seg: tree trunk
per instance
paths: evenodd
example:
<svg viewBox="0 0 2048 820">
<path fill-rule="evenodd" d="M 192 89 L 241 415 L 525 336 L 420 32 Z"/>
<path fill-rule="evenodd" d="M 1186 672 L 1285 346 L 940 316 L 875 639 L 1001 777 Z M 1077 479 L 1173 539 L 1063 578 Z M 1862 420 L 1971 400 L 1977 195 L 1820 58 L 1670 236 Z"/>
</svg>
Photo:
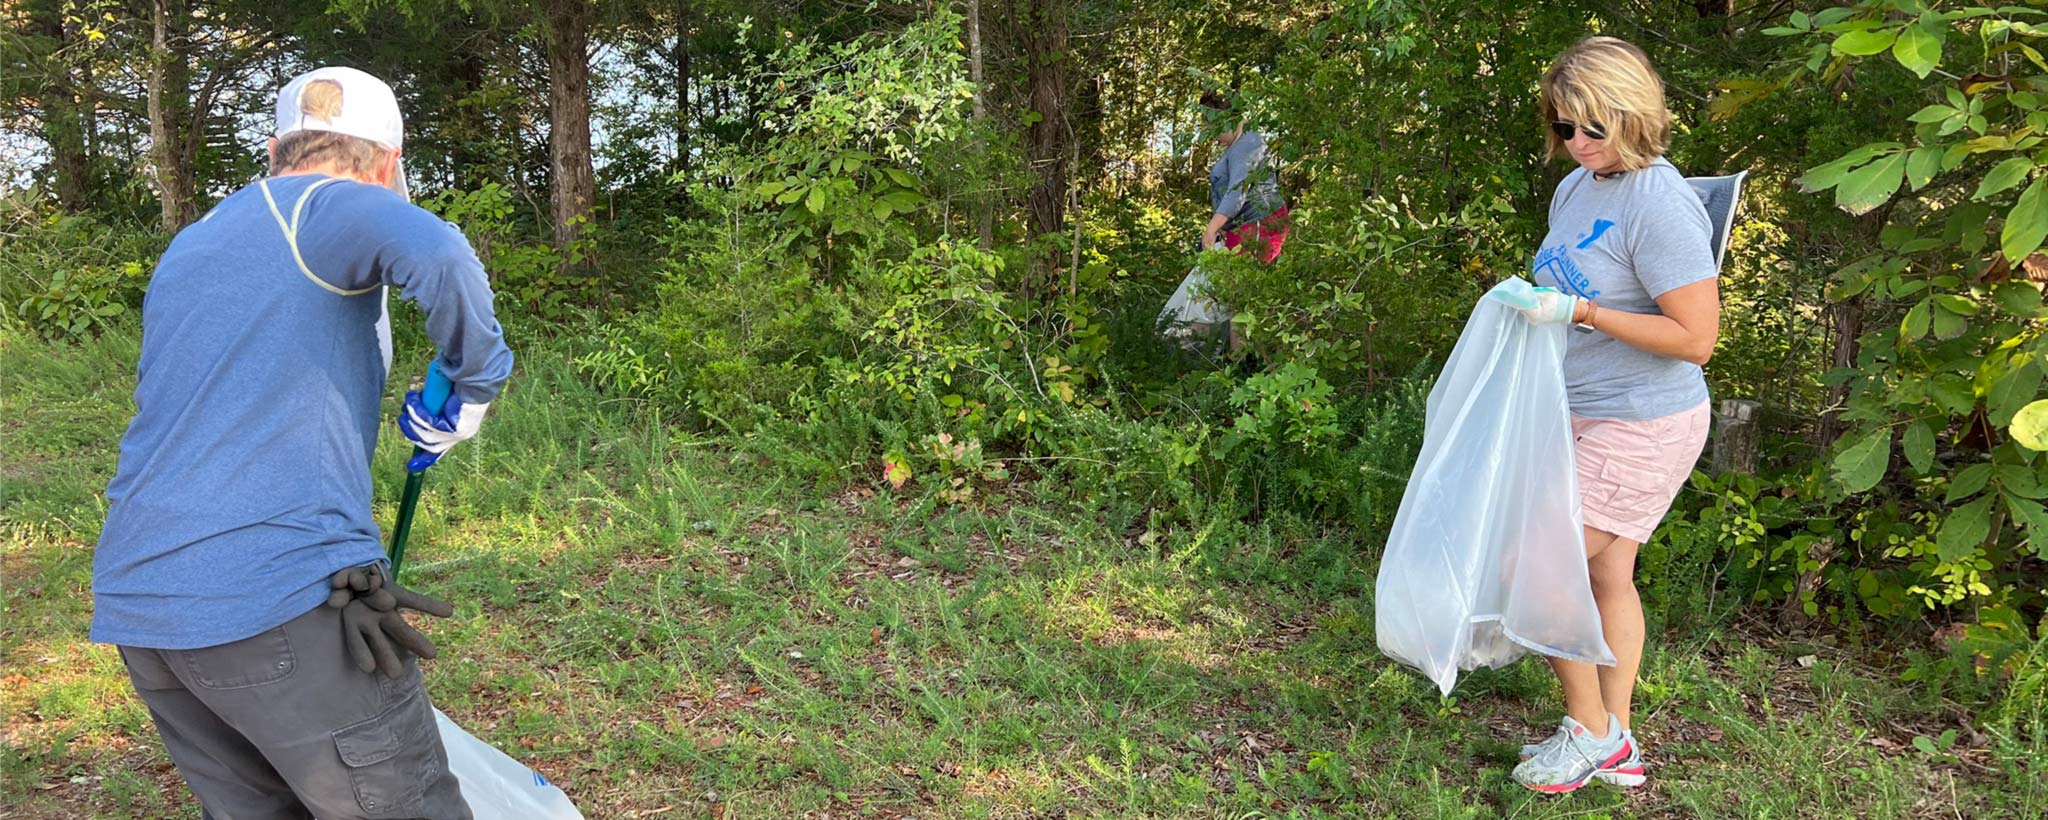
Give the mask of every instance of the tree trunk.
<svg viewBox="0 0 2048 820">
<path fill-rule="evenodd" d="M 190 160 L 188 135 L 198 127 L 191 121 L 188 54 L 185 30 L 190 18 L 186 0 L 153 0 L 153 28 L 147 104 L 151 131 L 151 151 L 161 208 L 161 224 L 166 231 L 176 232 L 196 218 L 193 171 Z"/>
<path fill-rule="evenodd" d="M 1836 303 L 1831 309 L 1832 360 L 1831 367 L 1837 369 L 1854 368 L 1859 351 L 1858 338 L 1861 332 L 1862 316 L 1861 298 Z M 1850 384 L 1845 381 L 1829 387 L 1828 399 L 1818 432 L 1818 444 L 1823 448 L 1831 447 L 1844 431 L 1846 426 L 1841 419 L 1841 412 L 1849 396 Z"/>
<path fill-rule="evenodd" d="M 1034 116 L 1026 136 L 1027 159 L 1038 179 L 1026 198 L 1033 236 L 1061 233 L 1064 226 L 1067 199 L 1070 125 L 1067 120 L 1068 12 L 1061 0 L 1028 0 L 1024 22 L 1030 109 Z M 1041 264 L 1049 271 L 1061 255 L 1055 250 Z"/>
<path fill-rule="evenodd" d="M 52 53 L 46 63 L 49 85 L 41 96 L 43 136 L 51 152 L 50 168 L 60 207 L 69 212 L 82 212 L 89 207 L 88 177 L 90 166 L 86 136 L 88 132 L 90 111 L 81 100 L 72 58 L 68 54 L 75 43 L 71 25 L 67 25 L 59 8 L 53 4 L 36 4 L 28 9 L 30 33 L 48 39 Z"/>
<path fill-rule="evenodd" d="M 1079 143 L 1076 165 L 1070 172 L 1078 177 L 1070 183 L 1079 186 L 1082 179 L 1097 179 L 1103 164 L 1103 137 L 1104 102 L 1108 74 L 1098 73 L 1083 80 L 1078 91 L 1078 98 L 1073 117 L 1073 138 Z M 1090 64 L 1096 64 L 1091 58 Z"/>
<path fill-rule="evenodd" d="M 966 18 L 969 58 L 969 77 L 973 85 L 972 100 L 972 117 L 979 124 L 987 118 L 984 70 L 984 56 L 981 33 L 981 0 L 966 0 Z M 994 210 L 988 196 L 982 192 L 977 192 L 971 200 L 977 233 L 978 247 L 985 251 L 994 249 Z"/>
<path fill-rule="evenodd" d="M 974 87 L 972 98 L 972 117 L 978 121 L 986 116 L 984 81 L 984 58 L 982 45 L 980 19 L 980 0 L 966 0 L 966 19 L 969 59 L 969 78 Z"/>
<path fill-rule="evenodd" d="M 548 10 L 547 51 L 550 71 L 549 118 L 550 165 L 554 184 L 552 199 L 553 234 L 558 247 L 566 247 L 580 236 L 582 223 L 588 219 L 594 206 L 594 174 L 591 155 L 588 38 L 591 10 L 588 0 L 551 0 Z"/>
<path fill-rule="evenodd" d="M 458 126 L 463 137 L 449 141 L 448 147 L 451 176 L 455 189 L 477 188 L 488 174 L 489 156 L 473 147 L 491 137 L 495 128 L 488 114 L 472 106 L 449 105 L 444 116 L 467 124 Z M 485 53 L 479 48 L 461 48 L 454 56 L 453 74 L 459 96 L 450 103 L 472 98 L 483 91 L 486 81 Z"/>
<path fill-rule="evenodd" d="M 685 173 L 689 168 L 689 153 L 692 112 L 690 101 L 691 67 L 691 40 L 690 23 L 692 16 L 688 0 L 681 0 L 676 7 L 676 39 L 672 56 L 676 100 L 675 123 L 676 158 L 673 170 L 677 173 Z"/>
</svg>

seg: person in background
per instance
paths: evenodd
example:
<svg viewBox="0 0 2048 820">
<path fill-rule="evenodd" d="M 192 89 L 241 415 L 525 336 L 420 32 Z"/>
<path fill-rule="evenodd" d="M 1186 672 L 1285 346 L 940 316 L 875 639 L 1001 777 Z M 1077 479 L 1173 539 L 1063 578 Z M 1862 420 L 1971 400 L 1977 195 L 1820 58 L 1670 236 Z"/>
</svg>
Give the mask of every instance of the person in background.
<svg viewBox="0 0 2048 820">
<path fill-rule="evenodd" d="M 1277 179 L 1267 155 L 1265 138 L 1257 131 L 1248 130 L 1244 116 L 1235 110 L 1236 106 L 1221 94 L 1213 91 L 1202 96 L 1201 103 L 1208 133 L 1223 150 L 1209 171 L 1210 216 L 1203 229 L 1202 250 L 1225 248 L 1254 254 L 1262 263 L 1271 263 L 1279 256 L 1288 234 L 1289 210 L 1279 190 Z"/>
<path fill-rule="evenodd" d="M 435 413 L 411 394 L 400 429 L 433 454 L 473 435 L 512 367 L 483 267 L 457 228 L 407 201 L 403 193 L 401 116 L 391 88 L 370 75 L 348 68 L 322 68 L 293 79 L 279 94 L 269 176 L 233 193 L 175 237 L 155 268 L 145 300 L 134 418 L 122 438 L 117 473 L 105 491 L 111 507 L 94 555 L 92 640 L 116 645 L 134 686 L 205 817 L 241 820 L 472 817 L 442 745 L 414 655 L 433 657 L 434 646 L 405 622 L 401 608 L 447 616 L 450 605 L 396 587 L 386 579 L 383 546 L 371 512 L 371 465 L 390 360 L 385 288 L 419 305 L 454 397 Z"/>
<path fill-rule="evenodd" d="M 1702 370 L 1717 344 L 1720 308 L 1711 223 L 1699 198 L 1665 157 L 1672 118 L 1665 105 L 1662 81 L 1642 50 L 1619 39 L 1595 36 L 1566 49 L 1540 81 L 1540 109 L 1549 157 L 1579 164 L 1557 187 L 1549 212 L 1549 231 L 1532 265 L 1536 284 L 1549 289 L 1525 315 L 1534 323 L 1571 323 L 1564 367 L 1571 413 L 1590 579 L 1607 643 L 1618 661 L 1612 668 L 1551 658 L 1568 712 L 1551 738 L 1526 748 L 1513 777 L 1532 790 L 1569 792 L 1595 779 L 1626 787 L 1646 782 L 1642 750 L 1631 727 L 1631 701 L 1645 641 L 1645 622 L 1634 579 L 1637 551 L 1660 523 L 1704 448 L 1709 426 L 1708 389 Z"/>
</svg>

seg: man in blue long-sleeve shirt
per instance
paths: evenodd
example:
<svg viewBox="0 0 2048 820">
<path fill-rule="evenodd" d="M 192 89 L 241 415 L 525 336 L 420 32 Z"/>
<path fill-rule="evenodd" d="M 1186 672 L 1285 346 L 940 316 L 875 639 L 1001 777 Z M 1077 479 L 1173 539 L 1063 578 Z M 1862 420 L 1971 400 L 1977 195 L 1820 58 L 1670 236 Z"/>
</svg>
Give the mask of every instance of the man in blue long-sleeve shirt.
<svg viewBox="0 0 2048 820">
<path fill-rule="evenodd" d="M 381 570 L 382 542 L 371 512 L 370 461 L 378 436 L 380 399 L 390 366 L 386 287 L 419 304 L 454 391 L 450 405 L 416 438 L 439 451 L 473 434 L 512 368 L 481 264 L 458 229 L 404 198 L 399 111 L 389 87 L 359 70 L 326 67 L 297 78 L 280 93 L 270 176 L 232 194 L 173 240 L 154 272 L 144 305 L 135 417 L 122 440 L 118 473 L 107 489 L 110 511 L 95 553 L 93 640 L 116 644 L 173 758 L 209 818 L 470 818 L 441 746 L 416 663 L 393 658 L 380 675 L 349 663 L 342 607 L 352 591 L 332 588 L 331 577 Z M 386 603 L 387 629 L 409 631 Z"/>
</svg>

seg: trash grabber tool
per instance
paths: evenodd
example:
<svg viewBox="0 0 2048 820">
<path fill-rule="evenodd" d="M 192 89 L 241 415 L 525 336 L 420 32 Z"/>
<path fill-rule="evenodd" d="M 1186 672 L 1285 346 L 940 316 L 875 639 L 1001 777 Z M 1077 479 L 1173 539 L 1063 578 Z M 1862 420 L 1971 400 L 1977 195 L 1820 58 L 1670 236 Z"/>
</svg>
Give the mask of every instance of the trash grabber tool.
<svg viewBox="0 0 2048 820">
<path fill-rule="evenodd" d="M 433 464 L 427 463 L 413 469 L 412 462 L 427 452 L 417 447 L 407 465 L 407 474 L 393 531 L 389 554 L 391 566 L 391 580 L 394 584 L 398 582 L 416 506 L 422 489 L 424 473 Z M 452 384 L 435 363 L 430 364 L 421 393 L 422 403 L 435 415 L 441 415 L 452 391 Z"/>
</svg>

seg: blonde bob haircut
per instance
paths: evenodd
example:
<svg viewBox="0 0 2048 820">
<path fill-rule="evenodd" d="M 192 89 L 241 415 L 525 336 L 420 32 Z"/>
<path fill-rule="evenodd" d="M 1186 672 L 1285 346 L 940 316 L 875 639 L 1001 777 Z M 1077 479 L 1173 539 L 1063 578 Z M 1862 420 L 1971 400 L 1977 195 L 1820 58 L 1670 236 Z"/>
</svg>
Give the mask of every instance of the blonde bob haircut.
<svg viewBox="0 0 2048 820">
<path fill-rule="evenodd" d="M 1666 152 L 1673 118 L 1665 104 L 1663 83 L 1644 52 L 1634 45 L 1614 37 L 1591 36 L 1564 50 L 1540 82 L 1540 112 L 1543 119 L 1547 158 L 1570 159 L 1565 143 L 1549 127 L 1550 123 L 1563 121 L 1581 125 L 1596 124 L 1606 135 L 1606 140 L 1617 149 L 1623 170 L 1642 170 Z"/>
</svg>

